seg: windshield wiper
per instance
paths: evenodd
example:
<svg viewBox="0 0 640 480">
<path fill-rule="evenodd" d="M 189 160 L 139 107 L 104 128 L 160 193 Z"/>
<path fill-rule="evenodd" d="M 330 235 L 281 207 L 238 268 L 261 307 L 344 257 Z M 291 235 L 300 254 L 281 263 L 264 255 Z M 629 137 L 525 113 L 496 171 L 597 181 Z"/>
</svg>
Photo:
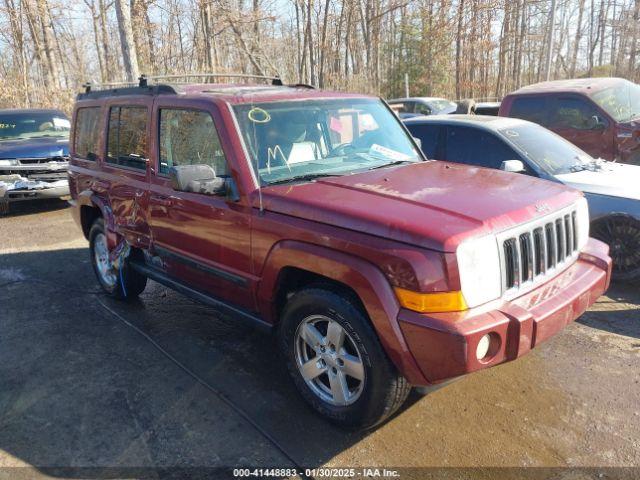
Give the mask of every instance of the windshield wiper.
<svg viewBox="0 0 640 480">
<path fill-rule="evenodd" d="M 396 160 L 398 161 L 393 161 L 393 162 L 375 166 L 371 167 L 367 170 L 373 170 L 401 164 L 406 163 L 417 163 L 417 161 L 413 160 Z"/>
<path fill-rule="evenodd" d="M 291 177 L 273 181 L 268 183 L 268 185 L 274 185 L 288 183 L 296 181 L 311 181 L 320 178 L 327 177 L 331 177 L 342 176 L 338 174 L 322 173 L 314 173 L 312 174 L 308 174 Z"/>
</svg>

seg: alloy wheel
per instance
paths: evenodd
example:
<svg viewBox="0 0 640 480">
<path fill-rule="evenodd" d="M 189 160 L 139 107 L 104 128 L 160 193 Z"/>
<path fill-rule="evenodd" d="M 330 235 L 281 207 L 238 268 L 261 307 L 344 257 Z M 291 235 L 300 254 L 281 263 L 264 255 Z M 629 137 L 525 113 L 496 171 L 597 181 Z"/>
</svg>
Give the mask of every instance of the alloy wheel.
<svg viewBox="0 0 640 480">
<path fill-rule="evenodd" d="M 101 280 L 107 287 L 111 288 L 115 286 L 117 282 L 117 276 L 112 264 L 109 259 L 109 254 L 106 237 L 103 233 L 99 233 L 95 236 L 94 243 L 94 255 L 96 268 Z"/>
<path fill-rule="evenodd" d="M 354 403 L 361 396 L 365 383 L 365 371 L 362 357 L 354 340 L 340 323 L 324 315 L 312 315 L 304 319 L 298 326 L 295 336 L 295 351 L 296 363 L 299 371 L 306 383 L 315 394 L 324 401 L 335 406 L 346 406 Z"/>
</svg>

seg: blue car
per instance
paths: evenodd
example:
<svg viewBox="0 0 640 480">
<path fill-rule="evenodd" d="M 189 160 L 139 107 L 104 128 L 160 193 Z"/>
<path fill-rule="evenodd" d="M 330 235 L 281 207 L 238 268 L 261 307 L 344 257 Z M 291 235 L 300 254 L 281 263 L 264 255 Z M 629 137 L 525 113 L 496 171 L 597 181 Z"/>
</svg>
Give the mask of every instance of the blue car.
<svg viewBox="0 0 640 480">
<path fill-rule="evenodd" d="M 613 279 L 624 281 L 640 281 L 640 166 L 612 162 L 594 158 L 568 141 L 543 127 L 528 121 L 512 118 L 476 115 L 447 115 L 443 116 L 423 116 L 403 121 L 411 134 L 420 141 L 422 150 L 428 158 L 524 174 L 564 184 L 583 191 L 589 205 L 591 225 L 591 236 L 603 241 L 610 246 L 613 263 Z"/>
<path fill-rule="evenodd" d="M 9 203 L 22 200 L 59 198 L 69 194 L 67 175 L 70 123 L 68 118 L 62 111 L 50 109 L 0 109 L 0 214 L 8 211 Z"/>
</svg>

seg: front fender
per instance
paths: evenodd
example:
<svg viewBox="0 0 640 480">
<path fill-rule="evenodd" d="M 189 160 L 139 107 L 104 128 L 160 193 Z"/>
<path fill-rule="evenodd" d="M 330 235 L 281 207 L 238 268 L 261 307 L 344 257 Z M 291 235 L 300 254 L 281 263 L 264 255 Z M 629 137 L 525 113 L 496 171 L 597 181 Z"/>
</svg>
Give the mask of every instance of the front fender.
<svg viewBox="0 0 640 480">
<path fill-rule="evenodd" d="M 258 305 L 264 317 L 273 319 L 273 300 L 276 294 L 279 274 L 286 267 L 293 267 L 320 275 L 348 286 L 354 290 L 362 302 L 384 349 L 391 360 L 410 383 L 423 385 L 428 383 L 419 369 L 408 347 L 398 323 L 399 303 L 388 281 L 382 272 L 372 264 L 359 258 L 328 248 L 296 241 L 283 241 L 274 246 L 267 257 L 258 289 Z"/>
</svg>

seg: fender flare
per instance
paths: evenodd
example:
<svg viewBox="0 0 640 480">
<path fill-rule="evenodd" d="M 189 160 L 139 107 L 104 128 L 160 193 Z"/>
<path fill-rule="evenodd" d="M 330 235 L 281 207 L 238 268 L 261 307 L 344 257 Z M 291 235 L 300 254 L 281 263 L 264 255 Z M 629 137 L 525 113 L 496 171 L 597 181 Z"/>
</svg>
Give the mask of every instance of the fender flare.
<svg viewBox="0 0 640 480">
<path fill-rule="evenodd" d="M 76 202 L 80 210 L 84 206 L 99 209 L 105 224 L 105 228 L 107 231 L 107 242 L 110 249 L 115 248 L 118 242 L 118 235 L 116 231 L 115 220 L 111 207 L 105 199 L 97 195 L 91 190 L 84 190 L 78 194 Z"/>
<path fill-rule="evenodd" d="M 424 377 L 410 351 L 398 322 L 400 306 L 391 286 L 382 272 L 374 265 L 362 259 L 329 248 L 301 242 L 285 240 L 276 244 L 268 254 L 258 288 L 257 297 L 260 310 L 276 324 L 277 319 L 273 318 L 273 303 L 281 271 L 286 267 L 293 267 L 326 277 L 349 287 L 354 290 L 362 302 L 384 349 L 390 359 L 410 383 L 424 385 L 429 383 Z"/>
</svg>

